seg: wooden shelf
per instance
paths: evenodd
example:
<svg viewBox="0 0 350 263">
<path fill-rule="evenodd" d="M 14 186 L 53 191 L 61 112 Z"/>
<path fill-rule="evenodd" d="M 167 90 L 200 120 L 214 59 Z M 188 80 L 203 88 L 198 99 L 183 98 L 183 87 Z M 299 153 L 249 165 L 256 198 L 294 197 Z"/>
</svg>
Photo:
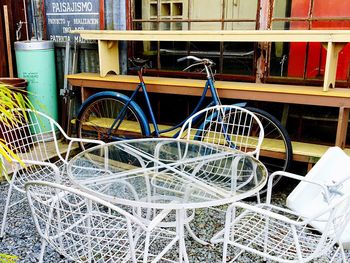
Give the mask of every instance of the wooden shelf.
<svg viewBox="0 0 350 263">
<path fill-rule="evenodd" d="M 219 42 L 320 42 L 327 50 L 324 78 L 323 91 L 327 91 L 335 86 L 336 73 L 337 69 L 338 55 L 342 49 L 350 40 L 350 30 L 238 30 L 204 31 L 172 30 L 137 30 L 122 31 L 114 30 L 74 30 L 72 33 L 80 34 L 83 39 L 92 40 L 98 40 L 99 46 L 100 74 L 103 77 L 112 71 L 119 75 L 119 56 L 118 41 L 122 40 L 127 41 L 196 41 Z"/>
<path fill-rule="evenodd" d="M 311 165 L 317 162 L 320 157 L 327 151 L 330 146 L 308 143 L 292 141 L 293 151 L 293 160 L 307 163 Z M 282 140 L 268 138 L 264 138 L 261 148 L 260 156 L 278 156 L 278 154 L 284 152 L 284 148 Z M 114 119 L 100 118 L 96 118 L 84 124 L 88 130 L 88 126 L 93 126 L 97 125 L 102 128 L 110 128 L 113 123 Z M 120 127 L 123 132 L 130 133 L 137 132 L 135 133 L 140 133 L 140 130 L 136 122 L 128 121 L 122 123 L 122 127 Z M 173 137 L 179 129 L 162 134 L 162 137 Z M 172 126 L 166 125 L 159 125 L 160 130 L 169 128 Z M 345 151 L 350 157 L 350 149 L 345 149 Z M 151 123 L 149 127 L 152 127 Z"/>
<path fill-rule="evenodd" d="M 321 87 L 302 86 L 275 84 L 252 83 L 225 81 L 216 81 L 215 85 L 221 98 L 227 98 L 248 100 L 267 101 L 285 103 L 326 106 L 335 107 L 350 107 L 350 89 L 338 88 L 331 89 L 327 92 L 323 92 Z M 138 76 L 128 75 L 115 75 L 111 74 L 103 77 L 96 73 L 79 73 L 77 74 L 67 75 L 66 77 L 71 85 L 81 87 L 89 87 L 105 89 L 134 90 L 139 82 Z M 147 91 L 157 93 L 197 96 L 201 95 L 205 84 L 205 80 L 187 79 L 176 78 L 154 77 L 144 76 L 144 80 L 147 86 Z M 84 101 L 87 97 L 83 97 Z"/>
<path fill-rule="evenodd" d="M 178 30 L 156 31 L 144 30 L 140 31 L 132 30 L 128 31 L 90 30 L 76 30 L 71 32 L 80 34 L 82 38 L 90 40 L 98 40 L 99 46 L 100 74 L 86 75 L 81 74 L 71 75 L 67 77 L 72 86 L 81 86 L 83 99 L 92 93 L 91 88 L 101 89 L 134 90 L 138 79 L 134 76 L 111 76 L 106 74 L 113 72 L 119 75 L 119 56 L 118 41 L 197 41 L 220 42 L 320 42 L 327 51 L 323 87 L 319 87 L 284 85 L 217 81 L 216 85 L 220 98 L 236 98 L 244 100 L 250 100 L 285 103 L 326 106 L 339 108 L 337 131 L 335 146 L 345 147 L 350 105 L 350 89 L 334 89 L 337 69 L 338 54 L 350 40 L 350 30 L 235 30 L 213 31 L 182 31 Z M 196 96 L 201 96 L 204 81 L 196 80 L 144 77 L 147 87 L 150 92 L 170 94 L 176 94 Z"/>
<path fill-rule="evenodd" d="M 335 145 L 342 147 L 345 145 L 350 104 L 350 89 L 335 88 L 331 89 L 327 92 L 323 92 L 320 87 L 300 86 L 273 84 L 250 83 L 221 81 L 216 81 L 216 86 L 218 93 L 221 98 L 261 101 L 268 101 L 272 102 L 335 107 L 339 108 L 337 131 Z M 98 89 L 105 90 L 133 91 L 139 82 L 138 76 L 123 75 L 109 75 L 102 77 L 96 73 L 81 73 L 66 76 L 71 85 L 77 87 L 81 87 L 83 101 Z M 194 96 L 201 96 L 205 82 L 201 80 L 155 77 L 149 77 L 145 76 L 144 79 L 147 86 L 147 90 L 154 93 L 183 95 Z"/>
<path fill-rule="evenodd" d="M 222 42 L 300 42 L 323 42 L 346 43 L 350 41 L 350 30 L 228 30 L 218 31 L 192 30 L 188 31 L 180 30 L 163 31 L 143 30 L 130 30 L 126 31 L 116 30 L 74 30 L 70 33 L 80 34 L 82 38 L 93 40 L 112 40 L 117 41 L 121 40 L 128 41 L 202 41 L 213 42 L 217 41 Z"/>
</svg>

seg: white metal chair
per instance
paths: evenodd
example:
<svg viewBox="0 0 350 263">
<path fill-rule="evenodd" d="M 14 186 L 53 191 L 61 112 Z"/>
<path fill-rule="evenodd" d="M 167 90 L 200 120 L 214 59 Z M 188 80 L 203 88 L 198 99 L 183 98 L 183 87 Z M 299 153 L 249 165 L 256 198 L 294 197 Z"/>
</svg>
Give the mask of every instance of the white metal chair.
<svg viewBox="0 0 350 263">
<path fill-rule="evenodd" d="M 341 182 L 350 175 L 350 158 L 343 150 L 338 147 L 330 147 L 322 156 L 314 166 L 307 174 L 304 178 L 315 181 L 329 186 L 336 185 Z M 326 199 L 322 197 L 322 193 L 319 188 L 302 182 L 288 195 L 286 203 L 287 207 L 296 212 L 305 215 L 311 214 L 321 210 L 327 205 Z M 340 240 L 346 249 L 350 249 L 350 222 L 342 233 Z M 348 180 L 338 186 L 342 188 L 331 188 L 331 197 L 336 197 L 339 192 L 350 190 L 350 180 Z M 322 232 L 326 224 L 324 223 L 316 221 L 311 223 L 311 225 Z"/>
<path fill-rule="evenodd" d="M 258 158 L 259 156 L 260 149 L 264 136 L 264 128 L 257 116 L 248 110 L 234 105 L 218 105 L 206 108 L 198 112 L 185 121 L 179 133 L 178 138 L 185 138 L 191 140 L 198 140 L 204 142 L 236 149 L 253 155 Z"/>
<path fill-rule="evenodd" d="M 54 182 L 68 183 L 68 178 L 66 175 L 66 168 L 72 148 L 76 142 L 87 142 L 95 144 L 105 144 L 102 141 L 73 138 L 69 137 L 63 130 L 57 122 L 50 117 L 40 112 L 27 109 L 15 109 L 2 114 L 2 119 L 6 119 L 5 115 L 16 114 L 22 121 L 9 123 L 4 122 L 0 123 L 0 132 L 3 137 L 7 147 L 17 154 L 25 165 L 24 168 L 19 161 L 11 156 L 7 156 L 12 160 L 12 169 L 13 173 L 11 177 L 5 171 L 4 175 L 9 184 L 9 188 L 4 211 L 1 228 L 0 238 L 4 237 L 8 209 L 22 201 L 23 199 L 10 204 L 12 191 L 14 189 L 24 194 L 24 185 L 27 181 L 36 180 L 42 180 Z M 68 147 L 63 152 L 60 139 L 64 140 L 68 143 Z M 56 161 L 51 161 L 54 156 Z"/>
<path fill-rule="evenodd" d="M 331 187 L 309 180 L 305 179 L 305 177 L 285 172 L 275 172 L 269 178 L 266 203 L 257 204 L 255 206 L 239 202 L 233 204 L 228 208 L 226 216 L 225 228 L 213 236 L 212 243 L 218 243 L 223 242 L 223 262 L 226 262 L 230 249 L 238 248 L 241 252 L 234 252 L 233 259 L 229 262 L 233 262 L 245 251 L 258 255 L 266 259 L 273 260 L 279 262 L 308 262 L 327 254 L 339 240 L 341 234 L 350 218 L 350 192 L 345 192 L 332 199 L 328 198 L 330 194 Z M 279 207 L 271 204 L 271 197 L 272 183 L 275 176 L 284 176 L 301 181 L 308 184 L 311 188 L 315 186 L 320 188 L 328 202 L 326 206 L 312 215 L 305 215 L 297 213 L 283 207 Z M 316 221 L 323 222 L 325 227 L 323 233 L 321 233 L 311 226 L 311 223 Z M 339 246 L 330 261 L 334 261 L 339 251 L 341 251 L 343 262 L 347 262 L 341 242 Z M 345 180 L 349 181 L 350 177 Z"/>
<path fill-rule="evenodd" d="M 169 262 L 176 262 L 163 257 L 179 239 L 175 232 L 157 227 L 169 211 L 165 210 L 152 220 L 147 226 L 134 216 L 121 208 L 99 198 L 69 187 L 47 182 L 27 182 L 25 188 L 36 227 L 41 237 L 59 253 L 68 259 L 78 262 L 155 262 L 162 260 Z M 41 252 L 44 253 L 44 245 Z"/>
<path fill-rule="evenodd" d="M 264 136 L 264 128 L 258 117 L 250 111 L 238 106 L 232 105 L 218 105 L 206 108 L 196 113 L 186 120 L 179 132 L 178 138 L 183 139 L 200 141 L 204 143 L 200 150 L 211 153 L 218 147 L 224 147 L 228 149 L 235 149 L 246 153 L 258 158 L 263 140 Z M 232 168 L 227 165 L 214 160 L 192 168 L 194 172 L 200 173 L 196 176 L 205 177 L 209 175 L 213 180 L 213 171 L 218 179 L 227 177 L 228 170 Z M 203 244 L 208 244 L 198 239 L 187 223 L 186 227 L 192 237 L 199 242 Z M 260 197 L 257 193 L 257 200 L 260 201 Z M 221 209 L 215 209 L 222 213 Z M 216 147 L 212 147 L 214 144 Z M 244 162 L 244 158 L 241 160 Z"/>
<path fill-rule="evenodd" d="M 253 113 L 243 108 L 233 105 L 218 105 L 206 108 L 198 112 L 186 120 L 178 134 L 178 139 L 193 140 L 202 142 L 201 146 L 196 150 L 197 154 L 187 149 L 188 147 L 192 147 L 190 144 L 184 147 L 183 151 L 178 151 L 176 158 L 183 170 L 190 173 L 195 177 L 205 179 L 208 184 L 215 180 L 215 185 L 220 180 L 223 185 L 226 184 L 228 189 L 232 188 L 231 181 L 234 182 L 232 179 L 233 170 L 237 170 L 234 176 L 241 177 L 244 171 L 237 167 L 242 167 L 242 163 L 246 162 L 244 155 L 240 158 L 235 158 L 235 162 L 231 164 L 228 158 L 217 157 L 218 153 L 223 152 L 217 148 L 224 149 L 229 152 L 236 155 L 238 151 L 233 151 L 233 149 L 246 153 L 258 158 L 261 146 L 264 136 L 264 129 L 258 117 Z M 159 177 L 155 177 L 152 182 L 156 188 Z M 160 142 L 159 147 L 165 147 Z M 197 161 L 196 157 L 201 157 Z M 181 162 L 182 158 L 186 162 Z M 209 158 L 202 159 L 207 156 Z"/>
</svg>

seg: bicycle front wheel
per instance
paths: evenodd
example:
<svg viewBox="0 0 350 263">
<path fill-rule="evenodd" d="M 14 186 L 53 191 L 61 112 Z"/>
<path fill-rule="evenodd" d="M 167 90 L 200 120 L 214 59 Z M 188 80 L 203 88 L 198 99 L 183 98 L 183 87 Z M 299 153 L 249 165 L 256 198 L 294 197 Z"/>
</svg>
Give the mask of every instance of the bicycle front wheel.
<svg viewBox="0 0 350 263">
<path fill-rule="evenodd" d="M 149 125 L 144 114 L 138 105 L 132 101 L 127 107 L 126 105 L 129 99 L 127 96 L 116 92 L 101 92 L 92 96 L 82 105 L 77 118 L 77 135 L 79 138 L 92 139 L 98 139 L 107 142 L 118 140 L 138 138 L 150 135 Z M 79 146 L 83 149 L 89 148 L 89 145 L 83 143 Z M 116 122 L 115 121 L 119 114 L 123 117 L 120 121 Z"/>
<path fill-rule="evenodd" d="M 266 167 L 269 173 L 270 174 L 276 171 L 287 171 L 289 168 L 292 161 L 292 153 L 293 155 L 291 140 L 286 130 L 278 120 L 272 115 L 267 112 L 260 109 L 249 107 L 245 107 L 252 112 L 258 117 L 262 124 L 264 128 L 264 140 L 261 149 L 259 158 Z M 274 179 L 274 185 L 277 184 L 281 177 Z"/>
</svg>

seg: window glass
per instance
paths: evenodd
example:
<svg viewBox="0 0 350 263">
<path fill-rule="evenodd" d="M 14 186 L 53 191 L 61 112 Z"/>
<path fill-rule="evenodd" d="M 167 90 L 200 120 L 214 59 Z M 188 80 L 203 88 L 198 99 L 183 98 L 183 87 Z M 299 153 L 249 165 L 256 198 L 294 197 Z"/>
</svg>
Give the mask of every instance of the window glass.
<svg viewBox="0 0 350 263">
<path fill-rule="evenodd" d="M 133 12 L 132 17 L 132 26 L 134 30 L 252 30 L 256 29 L 257 21 L 258 0 L 134 0 L 132 8 Z M 216 68 L 217 73 L 234 74 L 253 75 L 254 43 L 229 43 L 207 42 L 142 42 L 132 45 L 132 51 L 134 55 L 151 58 L 153 69 L 164 70 L 182 70 L 183 66 L 175 62 L 177 58 L 188 55 L 211 58 L 217 63 Z"/>
</svg>

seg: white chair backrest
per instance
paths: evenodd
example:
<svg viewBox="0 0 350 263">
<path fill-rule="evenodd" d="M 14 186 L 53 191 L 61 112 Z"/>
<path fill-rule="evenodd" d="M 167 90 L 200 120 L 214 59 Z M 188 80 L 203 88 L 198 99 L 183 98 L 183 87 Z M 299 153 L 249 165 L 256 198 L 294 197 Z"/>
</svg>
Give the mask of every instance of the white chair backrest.
<svg viewBox="0 0 350 263">
<path fill-rule="evenodd" d="M 319 187 L 303 182 L 299 183 L 297 187 L 293 190 L 287 198 L 286 205 L 292 210 L 306 217 L 311 217 L 315 214 L 324 209 L 336 201 L 349 191 L 350 187 L 350 180 L 347 180 L 338 185 L 336 184 L 343 181 L 345 178 L 350 177 L 350 157 L 338 147 L 331 147 L 326 152 L 304 178 L 318 182 L 325 185 L 329 185 L 329 201 L 327 202 L 326 194 Z M 350 225 L 349 223 L 341 237 L 343 244 L 346 248 L 350 248 Z M 310 224 L 321 232 L 326 228 L 325 222 L 315 221 Z M 324 215 L 325 219 L 328 215 Z M 336 185 L 333 187 L 330 185 Z"/>
<path fill-rule="evenodd" d="M 20 122 L 6 124 L 4 122 L 0 124 L 0 130 L 8 147 L 17 154 L 18 154 L 21 159 L 32 160 L 38 161 L 49 160 L 48 146 L 47 141 L 57 141 L 59 134 L 62 130 L 54 120 L 48 116 L 42 113 L 28 109 L 25 110 L 17 109 L 8 112 L 8 114 L 13 114 L 19 116 Z M 59 152 L 56 146 L 56 148 L 57 154 Z"/>
<path fill-rule="evenodd" d="M 98 198 L 82 192 L 79 190 L 52 183 L 37 181 L 26 183 L 25 187 L 28 199 L 36 227 L 40 235 L 53 247 L 60 253 L 75 262 L 129 262 L 135 260 L 137 256 L 135 253 L 137 240 L 145 229 L 145 226 L 136 218 L 122 209 Z"/>
<path fill-rule="evenodd" d="M 179 133 L 178 138 L 184 138 L 190 140 L 197 140 L 208 143 L 237 149 L 244 152 L 250 153 L 258 157 L 260 149 L 264 136 L 264 129 L 258 117 L 253 113 L 243 108 L 232 105 L 219 105 L 203 109 L 192 116 L 184 123 Z"/>
</svg>

